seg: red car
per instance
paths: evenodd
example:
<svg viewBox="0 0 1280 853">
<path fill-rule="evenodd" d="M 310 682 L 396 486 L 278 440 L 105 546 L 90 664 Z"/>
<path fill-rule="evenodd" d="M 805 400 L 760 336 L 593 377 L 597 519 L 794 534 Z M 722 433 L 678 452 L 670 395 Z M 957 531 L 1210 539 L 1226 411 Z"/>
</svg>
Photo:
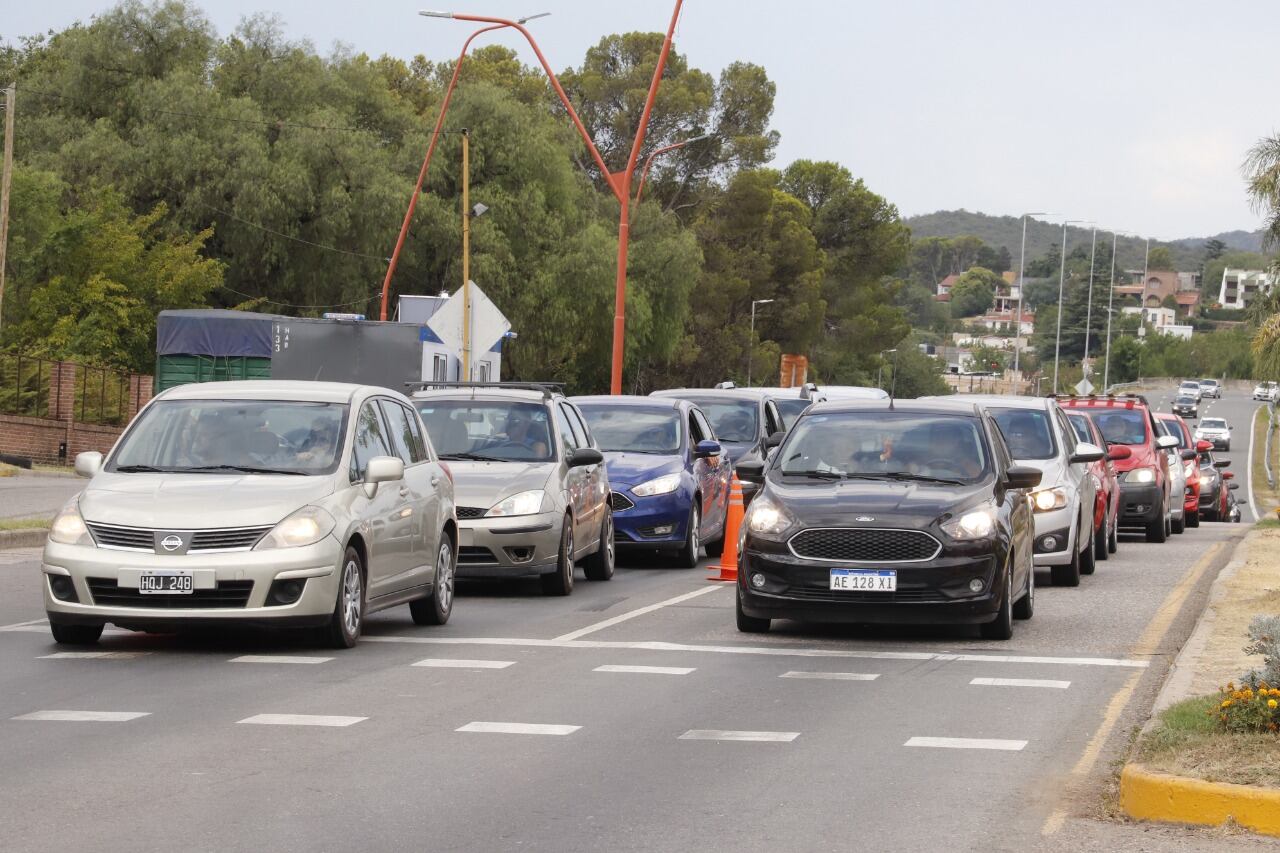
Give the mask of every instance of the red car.
<svg viewBox="0 0 1280 853">
<path fill-rule="evenodd" d="M 1159 543 L 1165 542 L 1171 531 L 1170 504 L 1182 496 L 1170 496 L 1165 451 L 1177 446 L 1177 439 L 1160 433 L 1150 407 L 1144 397 L 1137 395 L 1099 395 L 1083 397 L 1071 396 L 1058 398 L 1059 404 L 1067 411 L 1084 411 L 1098 427 L 1109 446 L 1124 445 L 1130 449 L 1130 457 L 1115 460 L 1121 495 L 1119 519 L 1120 526 L 1142 529 L 1148 542 Z"/>
<path fill-rule="evenodd" d="M 1131 450 L 1123 444 L 1108 448 L 1108 457 L 1088 464 L 1088 470 L 1095 480 L 1094 539 L 1095 559 L 1104 560 L 1117 551 L 1120 492 L 1114 461 L 1131 456 Z M 1080 441 L 1106 448 L 1107 444 L 1097 426 L 1083 411 L 1069 409 L 1063 409 L 1070 424 Z"/>
<path fill-rule="evenodd" d="M 1179 451 L 1182 452 L 1193 447 L 1197 452 L 1197 458 L 1182 461 L 1186 478 L 1186 488 L 1184 494 L 1184 511 L 1186 527 L 1198 527 L 1200 520 L 1201 473 L 1198 454 L 1212 450 L 1212 443 L 1205 440 L 1195 441 L 1191 430 L 1182 417 L 1169 413 L 1157 413 L 1156 417 L 1164 423 L 1168 432 L 1179 439 Z"/>
</svg>

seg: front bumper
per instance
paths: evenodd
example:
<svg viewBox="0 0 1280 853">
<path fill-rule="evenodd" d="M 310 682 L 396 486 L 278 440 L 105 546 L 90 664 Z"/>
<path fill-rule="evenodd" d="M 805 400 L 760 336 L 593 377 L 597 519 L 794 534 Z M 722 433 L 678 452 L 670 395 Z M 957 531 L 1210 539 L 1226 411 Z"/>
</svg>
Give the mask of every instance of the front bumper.
<svg viewBox="0 0 1280 853">
<path fill-rule="evenodd" d="M 558 558 L 563 516 L 556 512 L 524 516 L 473 519 L 459 522 L 459 553 L 456 576 L 462 578 L 510 578 L 540 575 L 555 571 Z"/>
<path fill-rule="evenodd" d="M 338 569 L 345 549 L 332 535 L 313 545 L 299 548 L 173 556 L 47 542 L 42 557 L 44 607 L 51 622 L 66 624 L 111 624 L 134 629 L 195 624 L 249 623 L 296 626 L 325 624 L 333 612 L 337 595 Z M 196 590 L 189 599 L 182 595 L 136 595 L 139 570 L 189 570 L 194 572 Z M 302 579 L 305 586 L 295 602 L 285 605 L 267 605 L 267 598 L 274 580 Z M 221 607 L 211 597 L 233 586 L 241 589 L 251 584 L 243 602 Z M 76 594 L 74 603 L 54 596 L 50 580 L 59 576 L 69 578 Z M 103 598 L 110 594 L 116 603 L 98 604 L 90 581 Z M 111 583 L 119 592 L 111 594 Z M 119 599 L 132 599 L 123 605 Z"/>
<path fill-rule="evenodd" d="M 675 549 L 684 546 L 692 507 L 692 496 L 683 494 L 681 489 L 669 494 L 645 497 L 636 496 L 627 492 L 626 497 L 633 503 L 631 507 L 614 512 L 615 545 L 620 548 L 646 548 Z"/>
<path fill-rule="evenodd" d="M 1120 525 L 1144 526 L 1162 517 L 1163 509 L 1163 499 L 1162 488 L 1158 483 L 1140 484 L 1130 484 L 1122 482 L 1120 486 L 1121 505 L 1120 516 Z"/>
<path fill-rule="evenodd" d="M 1071 505 L 1059 509 L 1034 513 L 1035 541 L 1033 563 L 1036 567 L 1044 567 L 1071 564 L 1074 550 L 1078 548 L 1075 524 L 1076 513 Z M 1054 539 L 1054 548 L 1043 547 L 1049 537 Z"/>
</svg>

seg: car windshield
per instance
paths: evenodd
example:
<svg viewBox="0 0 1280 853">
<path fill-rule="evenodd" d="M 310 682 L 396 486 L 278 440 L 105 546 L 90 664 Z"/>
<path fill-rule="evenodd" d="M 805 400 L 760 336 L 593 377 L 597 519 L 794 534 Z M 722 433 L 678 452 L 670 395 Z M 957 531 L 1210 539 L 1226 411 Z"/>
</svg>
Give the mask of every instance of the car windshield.
<svg viewBox="0 0 1280 853">
<path fill-rule="evenodd" d="M 783 475 L 898 480 L 938 480 L 967 483 L 979 480 L 988 471 L 987 454 L 976 420 L 969 417 L 936 414 L 876 411 L 872 412 L 845 412 L 809 415 L 798 422 L 776 464 Z"/>
<path fill-rule="evenodd" d="M 505 462 L 548 462 L 555 459 L 547 408 L 541 404 L 495 400 L 417 399 L 413 402 L 421 414 L 432 442 L 439 456 L 447 460 L 495 461 Z"/>
<path fill-rule="evenodd" d="M 699 407 L 710 422 L 714 432 L 720 441 L 747 443 L 755 442 L 759 436 L 758 419 L 758 404 L 754 401 L 738 401 L 712 397 L 688 397 Z"/>
<path fill-rule="evenodd" d="M 634 406 L 617 406 L 588 404 L 579 406 L 597 443 L 602 451 L 629 452 L 671 455 L 679 452 L 681 444 L 680 413 L 672 408 L 645 409 Z"/>
<path fill-rule="evenodd" d="M 1016 459 L 1049 459 L 1055 457 L 1056 449 L 1047 413 L 1042 410 L 991 408 L 990 413 L 1000 429 L 1011 454 Z"/>
<path fill-rule="evenodd" d="M 1199 384 L 1202 386 L 1217 387 L 1219 381 L 1212 379 L 1202 379 Z"/>
<path fill-rule="evenodd" d="M 1176 399 L 1176 403 L 1180 405 L 1192 405 L 1196 402 L 1194 398 L 1190 396 L 1180 396 Z"/>
<path fill-rule="evenodd" d="M 801 398 L 774 399 L 776 405 L 783 420 L 784 429 L 788 430 L 793 427 L 800 415 L 811 406 L 811 401 Z"/>
<path fill-rule="evenodd" d="M 1213 418 L 1205 418 L 1200 421 L 1200 427 L 1203 429 L 1223 429 L 1227 426 L 1225 420 Z"/>
<path fill-rule="evenodd" d="M 1082 414 L 1068 413 L 1067 416 L 1068 420 L 1080 442 L 1094 443 L 1094 438 L 1089 428 L 1087 416 Z"/>
<path fill-rule="evenodd" d="M 336 470 L 345 433 L 347 405 L 331 403 L 253 400 L 159 400 L 150 406 L 124 436 L 107 469 L 121 473 L 147 472 L 323 474 Z"/>
<path fill-rule="evenodd" d="M 1100 412 L 1093 417 L 1107 444 L 1139 445 L 1147 442 L 1146 415 L 1142 410 L 1119 410 Z"/>
</svg>

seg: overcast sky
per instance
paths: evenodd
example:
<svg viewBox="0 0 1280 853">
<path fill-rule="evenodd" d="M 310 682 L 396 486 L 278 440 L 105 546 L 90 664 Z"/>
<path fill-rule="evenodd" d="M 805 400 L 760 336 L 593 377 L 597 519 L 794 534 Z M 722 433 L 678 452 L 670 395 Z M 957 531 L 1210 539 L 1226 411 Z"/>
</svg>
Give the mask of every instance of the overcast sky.
<svg viewBox="0 0 1280 853">
<path fill-rule="evenodd" d="M 908 215 L 959 208 L 997 214 L 1052 211 L 1163 239 L 1259 227 L 1247 203 L 1239 164 L 1254 141 L 1280 129 L 1274 50 L 1280 39 L 1280 10 L 1274 0 L 1071 0 L 1051 3 L 1038 0 L 789 0 L 686 0 L 676 46 L 695 66 L 714 73 L 735 59 L 759 63 L 778 86 L 773 126 L 782 133 L 776 166 L 801 158 L 838 160 Z M 417 17 L 418 8 L 449 8 L 449 0 L 206 0 L 201 4 L 222 35 L 254 11 L 277 13 L 291 38 L 307 38 L 326 54 L 338 40 L 370 54 L 454 56 L 471 24 Z M 669 0 L 459 0 L 454 10 L 512 17 L 548 10 L 554 15 L 530 24 L 555 70 L 581 63 L 585 49 L 607 33 L 665 29 L 672 8 Z M 3 1 L 3 38 L 61 28 L 111 7 L 103 0 Z M 517 35 L 497 34 L 491 40 L 517 47 L 528 62 L 534 59 Z"/>
</svg>

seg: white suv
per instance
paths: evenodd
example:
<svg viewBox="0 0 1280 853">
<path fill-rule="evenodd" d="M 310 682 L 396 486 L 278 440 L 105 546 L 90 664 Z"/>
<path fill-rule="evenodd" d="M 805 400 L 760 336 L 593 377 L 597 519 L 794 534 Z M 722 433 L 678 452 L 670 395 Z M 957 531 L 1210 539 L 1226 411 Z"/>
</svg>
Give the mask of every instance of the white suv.
<svg viewBox="0 0 1280 853">
<path fill-rule="evenodd" d="M 1272 381 L 1264 381 L 1258 383 L 1253 390 L 1253 399 L 1262 401 L 1273 402 L 1276 400 L 1278 389 L 1277 383 Z"/>
<path fill-rule="evenodd" d="M 1177 390 L 1176 396 L 1193 396 L 1198 403 L 1202 400 L 1203 394 L 1201 386 L 1199 382 L 1195 380 L 1186 380 L 1181 383 Z"/>
</svg>

